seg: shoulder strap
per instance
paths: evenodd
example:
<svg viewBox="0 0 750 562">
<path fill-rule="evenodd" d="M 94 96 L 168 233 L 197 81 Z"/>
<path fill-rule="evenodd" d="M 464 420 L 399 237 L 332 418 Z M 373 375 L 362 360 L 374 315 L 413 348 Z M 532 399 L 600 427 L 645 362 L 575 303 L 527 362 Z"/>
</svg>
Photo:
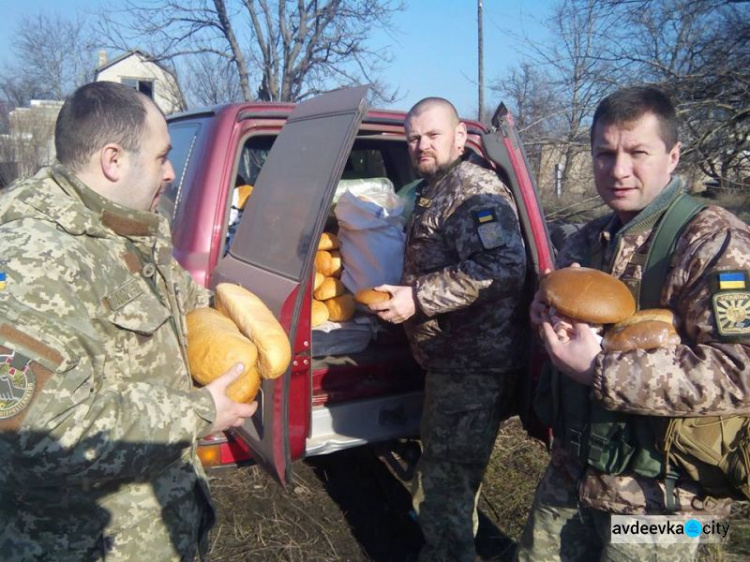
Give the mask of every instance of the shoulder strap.
<svg viewBox="0 0 750 562">
<path fill-rule="evenodd" d="M 660 306 L 661 291 L 666 277 L 671 255 L 673 252 L 680 233 L 684 227 L 697 212 L 704 208 L 705 204 L 686 194 L 680 194 L 667 209 L 658 225 L 647 254 L 641 284 L 639 299 L 640 309 L 655 308 Z"/>
</svg>

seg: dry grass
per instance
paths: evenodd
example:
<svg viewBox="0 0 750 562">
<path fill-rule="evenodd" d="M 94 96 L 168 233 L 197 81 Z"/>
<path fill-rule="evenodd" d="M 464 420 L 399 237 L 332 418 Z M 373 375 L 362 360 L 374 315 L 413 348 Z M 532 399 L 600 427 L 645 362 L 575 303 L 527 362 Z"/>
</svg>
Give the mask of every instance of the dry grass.
<svg viewBox="0 0 750 562">
<path fill-rule="evenodd" d="M 421 533 L 410 514 L 411 506 L 406 486 L 380 459 L 375 448 L 362 447 L 295 463 L 295 481 L 284 489 L 257 467 L 224 470 L 212 474 L 211 483 L 219 518 L 211 537 L 211 559 L 220 562 L 259 561 L 318 562 L 348 561 L 353 562 L 408 562 L 414 560 L 422 542 Z M 490 464 L 485 477 L 479 504 L 480 525 L 477 543 L 482 560 L 503 561 L 512 559 L 514 545 L 521 535 L 536 486 L 548 462 L 548 453 L 542 444 L 526 436 L 516 417 L 501 426 Z M 750 506 L 746 503 L 737 503 L 731 521 L 729 540 L 724 545 L 706 545 L 701 549 L 700 562 L 738 562 L 750 559 Z"/>
</svg>

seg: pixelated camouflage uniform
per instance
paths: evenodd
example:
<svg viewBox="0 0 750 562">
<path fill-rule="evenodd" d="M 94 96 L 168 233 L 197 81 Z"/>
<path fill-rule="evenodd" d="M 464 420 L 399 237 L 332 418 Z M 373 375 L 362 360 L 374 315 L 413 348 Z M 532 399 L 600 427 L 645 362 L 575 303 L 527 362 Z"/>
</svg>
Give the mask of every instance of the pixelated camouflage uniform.
<svg viewBox="0 0 750 562">
<path fill-rule="evenodd" d="M 473 517 L 477 493 L 494 444 L 500 421 L 510 415 L 522 346 L 520 341 L 525 314 L 521 297 L 525 271 L 525 252 L 512 195 L 493 172 L 466 160 L 455 165 L 435 183 L 422 182 L 407 230 L 403 283 L 414 288 L 418 312 L 404 325 L 415 357 L 427 372 L 421 434 L 423 450 L 415 481 L 414 502 L 426 543 L 419 560 L 475 560 Z"/>
<path fill-rule="evenodd" d="M 197 286 L 172 258 L 169 228 L 164 218 L 153 213 L 130 210 L 114 204 L 90 190 L 60 164 L 6 190 L 0 198 L 0 268 L 7 276 L 6 287 L 0 293 L 0 353 L 27 378 L 18 387 L 25 395 L 0 402 L 0 449 L 5 468 L 0 475 L 0 560 L 191 560 L 200 542 L 205 549 L 206 535 L 214 519 L 204 474 L 196 455 L 195 438 L 208 429 L 215 415 L 213 400 L 206 390 L 194 391 L 184 357 L 185 312 L 208 303 L 209 293 Z"/>
<path fill-rule="evenodd" d="M 598 354 L 590 396 L 609 410 L 652 416 L 695 416 L 750 412 L 750 338 L 729 342 L 718 334 L 711 298 L 710 280 L 718 271 L 739 270 L 750 271 L 750 228 L 736 217 L 720 207 L 706 206 L 686 225 L 671 257 L 671 267 L 661 292 L 661 306 L 674 311 L 683 343 L 675 347 Z M 556 435 L 551 462 L 538 488 L 518 554 L 521 560 L 609 560 L 632 559 L 684 560 L 692 558 L 696 545 L 666 544 L 655 548 L 642 544 L 609 544 L 609 514 L 666 514 L 664 479 L 648 478 L 627 472 L 619 475 L 606 474 L 583 464 L 560 444 L 564 437 Z M 604 269 L 631 286 L 641 280 L 644 261 L 634 256 L 646 254 L 656 224 L 675 197 L 685 189 L 682 180 L 676 176 L 656 199 L 623 227 L 614 213 L 595 220 L 571 237 L 556 261 L 559 268 L 575 263 L 585 264 L 596 247 L 600 250 Z M 716 516 L 727 514 L 729 500 L 707 498 L 697 483 L 680 478 L 675 489 L 676 513 Z M 570 379 L 560 376 L 560 385 L 571 385 Z"/>
</svg>

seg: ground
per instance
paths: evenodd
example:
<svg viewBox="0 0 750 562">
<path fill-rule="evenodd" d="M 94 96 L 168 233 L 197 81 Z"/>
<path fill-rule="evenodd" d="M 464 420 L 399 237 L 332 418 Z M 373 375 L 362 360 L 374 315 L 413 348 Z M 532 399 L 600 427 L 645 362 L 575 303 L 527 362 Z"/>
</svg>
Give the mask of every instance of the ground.
<svg viewBox="0 0 750 562">
<path fill-rule="evenodd" d="M 258 561 L 323 562 L 404 562 L 414 560 L 422 542 L 421 533 L 412 515 L 408 487 L 382 459 L 375 448 L 360 447 L 295 463 L 293 481 L 285 490 L 257 467 L 223 470 L 211 474 L 211 483 L 219 519 L 211 538 L 211 560 L 222 562 Z M 486 474 L 480 499 L 480 525 L 478 537 L 478 551 L 483 560 L 503 561 L 512 559 L 514 546 L 521 533 L 535 488 L 548 459 L 547 451 L 541 443 L 526 436 L 516 418 L 505 423 L 500 431 L 491 462 Z M 750 523 L 743 509 L 732 524 L 729 544 L 719 546 L 712 545 L 701 554 L 704 562 L 736 562 L 750 559 Z"/>
</svg>

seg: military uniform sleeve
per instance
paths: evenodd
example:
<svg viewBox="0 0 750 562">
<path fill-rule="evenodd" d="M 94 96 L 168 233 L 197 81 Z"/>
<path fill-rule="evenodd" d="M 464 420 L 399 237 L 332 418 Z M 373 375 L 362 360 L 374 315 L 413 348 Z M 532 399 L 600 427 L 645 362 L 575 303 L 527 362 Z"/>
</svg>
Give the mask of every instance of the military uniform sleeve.
<svg viewBox="0 0 750 562">
<path fill-rule="evenodd" d="M 710 208 L 703 211 L 690 223 L 675 252 L 678 260 L 662 292 L 662 301 L 675 312 L 680 322 L 679 330 L 684 342 L 676 347 L 648 351 L 638 350 L 621 353 L 602 353 L 597 357 L 593 389 L 594 397 L 602 401 L 607 408 L 641 414 L 668 416 L 697 415 L 719 415 L 729 413 L 750 413 L 750 232 L 746 226 L 725 211 Z M 728 290 L 721 290 L 719 275 L 732 280 Z"/>
<path fill-rule="evenodd" d="M 447 218 L 443 235 L 447 244 L 453 245 L 457 259 L 455 263 L 423 275 L 416 281 L 416 296 L 419 308 L 428 316 L 454 311 L 486 299 L 517 293 L 523 283 L 525 272 L 525 251 L 517 217 L 509 201 L 501 195 L 484 193 L 468 198 Z"/>
<path fill-rule="evenodd" d="M 13 465 L 41 482 L 80 484 L 148 474 L 152 470 L 178 458 L 181 450 L 192 446 L 196 436 L 210 425 L 209 417 L 213 417 L 213 401 L 206 391 L 179 391 L 162 385 L 139 382 L 104 385 L 101 372 L 103 357 L 92 342 L 84 342 L 69 325 L 53 325 L 41 314 L 7 298 L 0 300 L 0 352 L 13 368 L 9 386 L 13 392 L 3 404 L 0 422 L 3 440 L 12 440 L 16 452 Z M 8 382 L 9 367 L 5 367 L 0 381 Z"/>
</svg>

